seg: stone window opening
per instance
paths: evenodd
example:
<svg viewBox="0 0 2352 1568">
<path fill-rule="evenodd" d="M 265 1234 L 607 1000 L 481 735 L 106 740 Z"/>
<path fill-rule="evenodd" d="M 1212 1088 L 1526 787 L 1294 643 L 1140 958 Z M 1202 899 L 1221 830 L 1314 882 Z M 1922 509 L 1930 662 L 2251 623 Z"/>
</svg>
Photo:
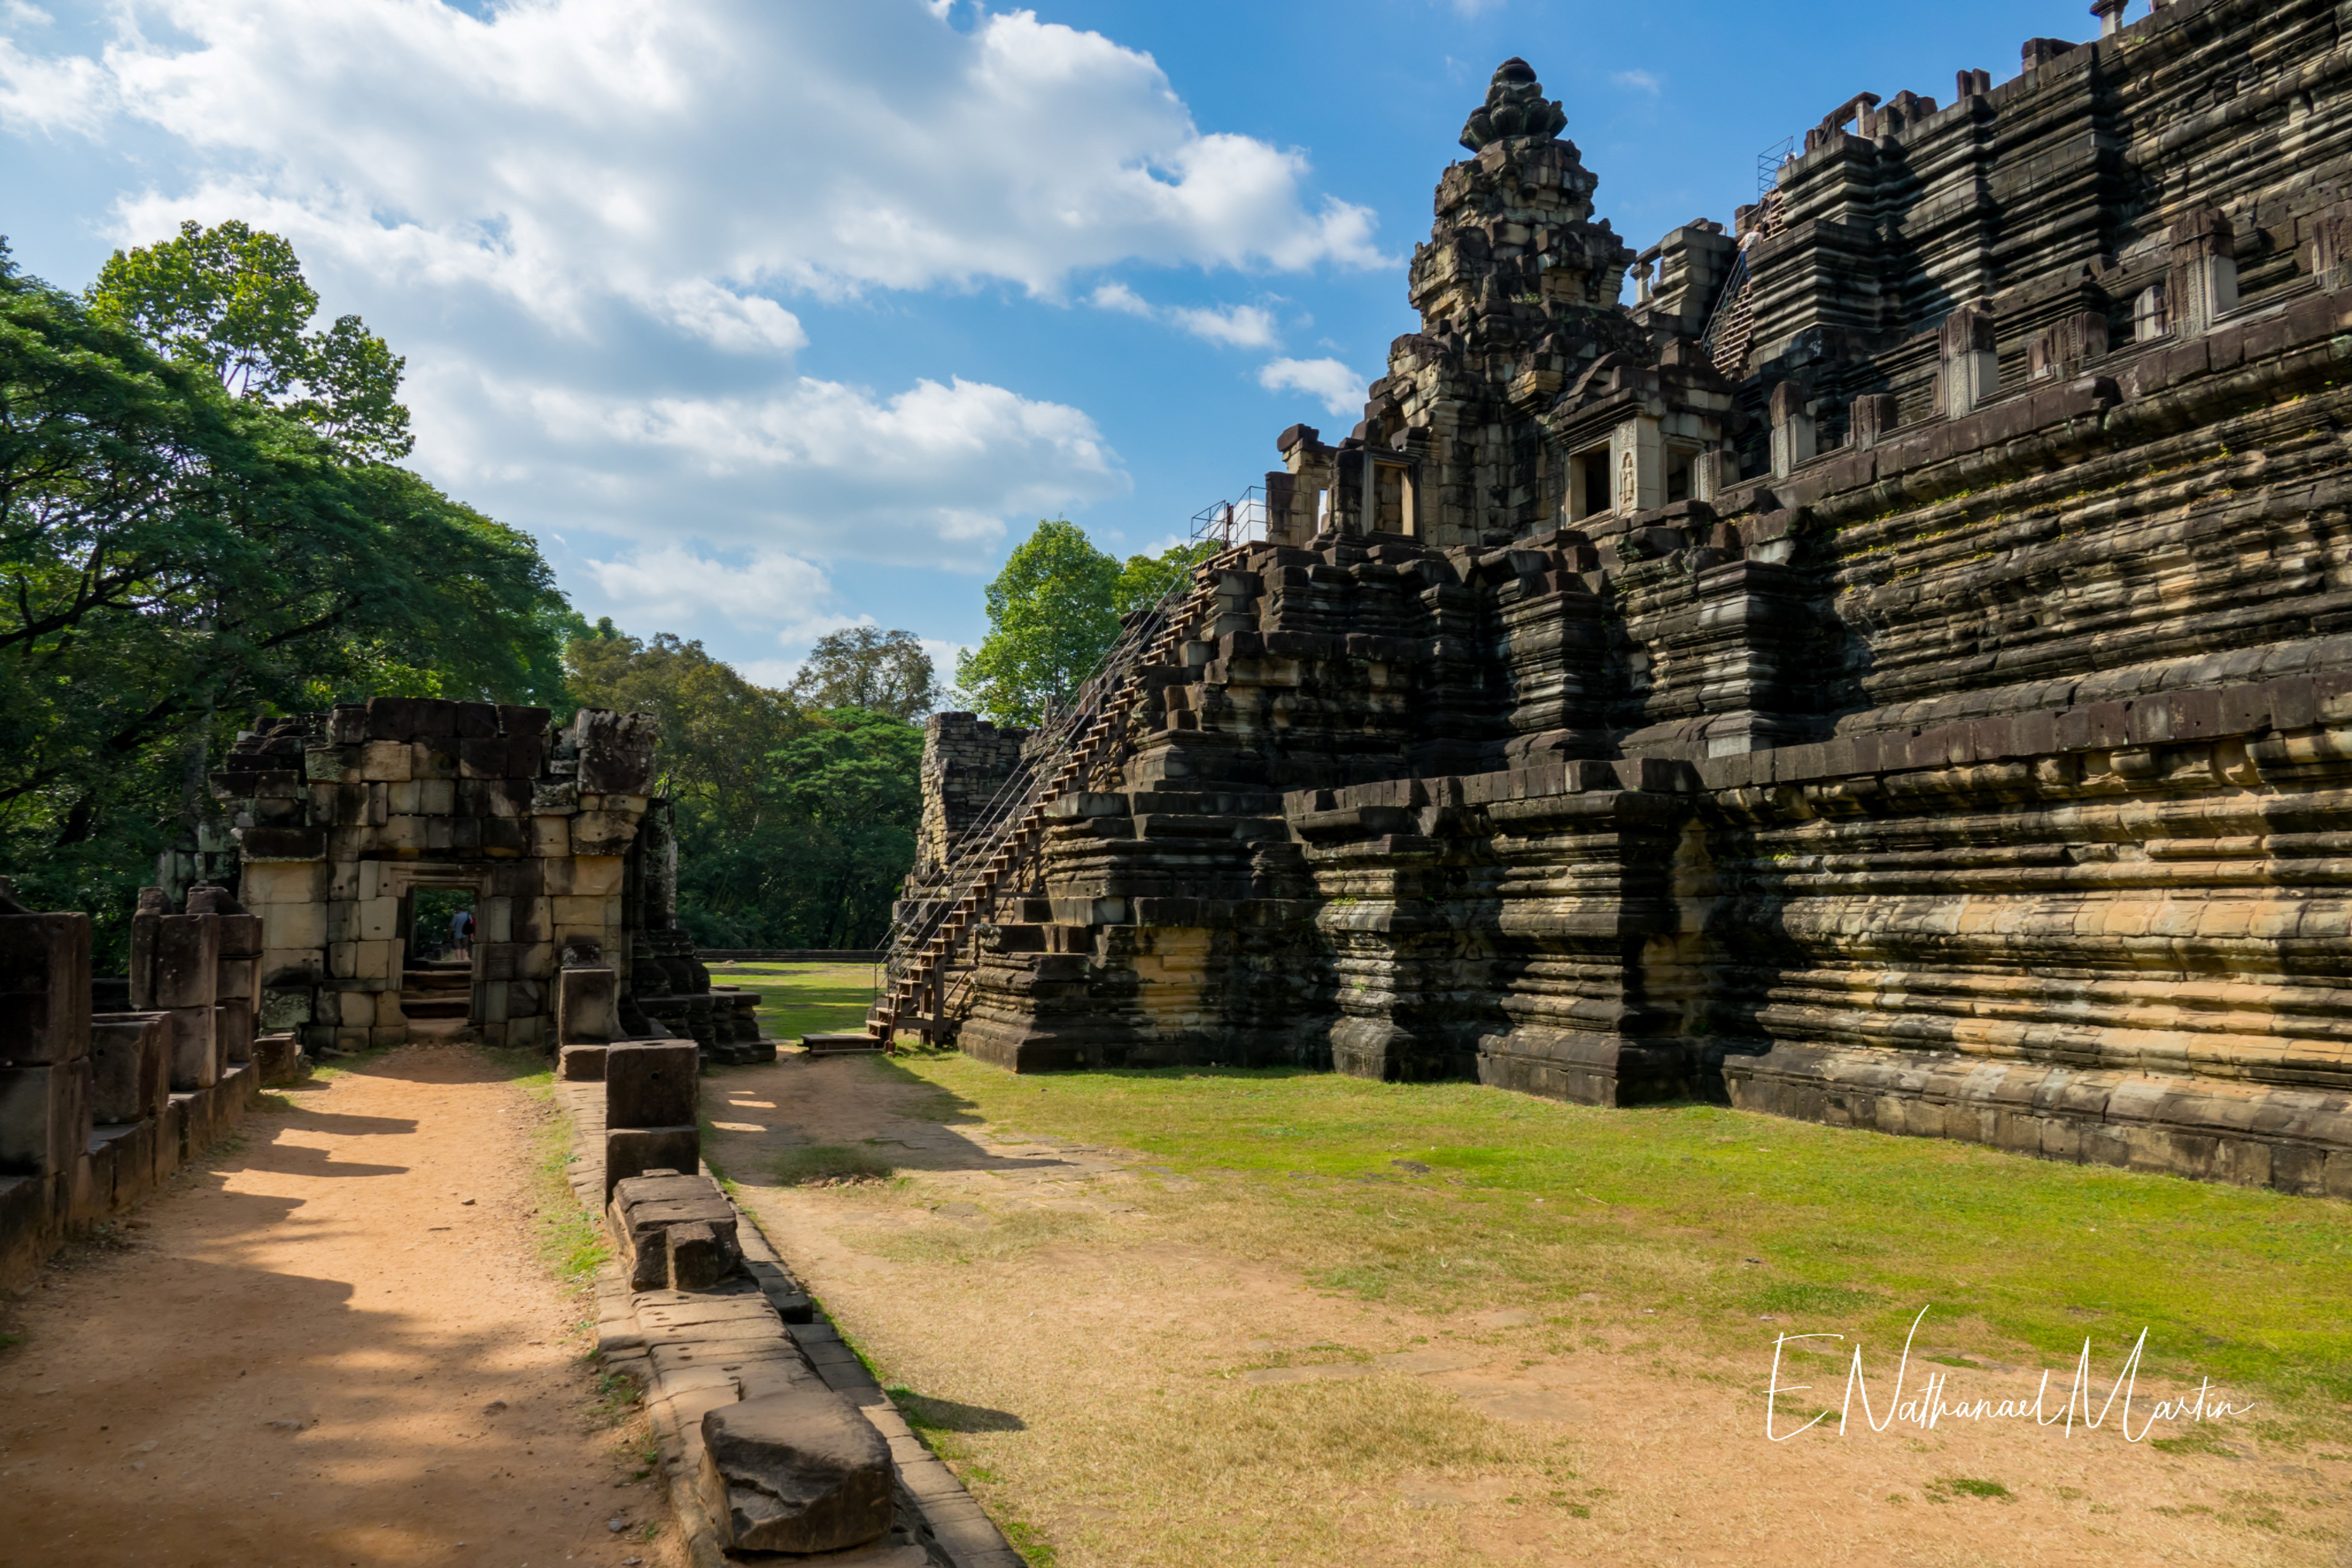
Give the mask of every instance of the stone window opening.
<svg viewBox="0 0 2352 1568">
<path fill-rule="evenodd" d="M 1376 462 L 1374 468 L 1376 489 L 1374 531 L 1413 537 L 1418 532 L 1412 473 L 1410 465 Z"/>
<path fill-rule="evenodd" d="M 1666 455 L 1665 499 L 1668 504 L 1695 500 L 1693 469 L 1697 454 L 1694 449 L 1669 447 Z"/>
<path fill-rule="evenodd" d="M 1570 522 L 1606 514 L 1613 510 L 1612 480 L 1610 446 L 1604 443 L 1572 455 L 1570 459 L 1568 493 L 1570 503 Z"/>
<path fill-rule="evenodd" d="M 2143 342 L 2156 341 L 2167 335 L 2168 324 L 2164 285 L 2158 283 L 2143 289 L 2134 300 L 2132 312 L 2134 341 Z"/>
</svg>

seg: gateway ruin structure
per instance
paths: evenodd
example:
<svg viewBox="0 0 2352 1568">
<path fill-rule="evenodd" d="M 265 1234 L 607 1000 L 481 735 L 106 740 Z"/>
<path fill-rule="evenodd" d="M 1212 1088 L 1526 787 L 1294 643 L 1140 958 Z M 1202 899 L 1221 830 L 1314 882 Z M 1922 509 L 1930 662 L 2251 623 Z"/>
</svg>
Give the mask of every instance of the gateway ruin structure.
<svg viewBox="0 0 2352 1568">
<path fill-rule="evenodd" d="M 313 715 L 257 720 L 211 780 L 225 814 L 199 834 L 195 850 L 166 854 L 163 883 L 140 892 L 127 977 L 93 976 L 89 916 L 25 910 L 0 879 L 0 1288 L 26 1277 L 69 1233 L 124 1210 L 243 1114 L 260 1084 L 299 1078 L 305 1057 L 436 1038 L 552 1048 L 561 1043 L 601 1077 L 604 1047 L 616 1038 L 653 1039 L 688 1057 L 732 1063 L 774 1058 L 756 1022 L 757 993 L 714 986 L 675 920 L 676 848 L 667 802 L 653 795 L 655 730 L 650 716 L 584 710 L 558 732 L 542 709 L 380 698 Z M 476 939 L 462 960 L 419 957 L 416 895 L 436 889 L 462 894 L 476 913 Z M 660 1150 L 692 1153 L 694 1128 L 663 1125 Z"/>
<path fill-rule="evenodd" d="M 773 1056 L 755 1025 L 756 993 L 713 986 L 675 917 L 677 847 L 668 802 L 654 795 L 656 735 L 653 717 L 583 709 L 565 729 L 551 731 L 546 709 L 382 697 L 319 714 L 256 721 L 211 782 L 227 814 L 210 837 L 227 847 L 193 869 L 228 889 L 263 921 L 257 990 L 262 1028 L 295 1032 L 313 1050 L 355 1049 L 459 1033 L 491 1045 L 556 1046 L 561 972 L 607 971 L 605 1014 L 580 1037 L 600 1045 L 613 1036 L 690 1037 L 719 1061 Z M 477 917 L 471 949 L 458 963 L 421 961 L 416 895 L 437 889 L 460 893 Z"/>
<path fill-rule="evenodd" d="M 1960 70 L 1952 99 L 1862 94 L 1829 112 L 1731 227 L 1694 222 L 1639 253 L 1591 215 L 1595 182 L 1526 65 L 1506 63 L 1437 186 L 1435 226 L 1410 268 L 1422 330 L 1398 340 L 1352 433 L 1284 432 L 1260 540 L 1234 543 L 1130 634 L 1076 709 L 1016 749 L 959 715 L 933 721 L 925 861 L 875 1030 L 953 1030 L 965 1051 L 1022 1071 L 1106 1064 L 1300 1062 L 1395 1079 L 1456 1076 L 1598 1105 L 1696 1095 L 1792 1116 L 2311 1193 L 2352 1195 L 2352 36 L 2333 0 L 2179 0 L 2133 22 L 2107 0 L 2098 42 L 2031 41 L 2013 79 Z"/>
</svg>

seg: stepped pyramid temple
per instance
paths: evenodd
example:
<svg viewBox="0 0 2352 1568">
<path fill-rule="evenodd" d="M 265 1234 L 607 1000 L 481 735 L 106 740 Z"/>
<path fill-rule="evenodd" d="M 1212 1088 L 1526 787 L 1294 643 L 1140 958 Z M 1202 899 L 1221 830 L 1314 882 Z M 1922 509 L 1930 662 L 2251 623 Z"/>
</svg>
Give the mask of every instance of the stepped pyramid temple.
<svg viewBox="0 0 2352 1568">
<path fill-rule="evenodd" d="M 930 721 L 924 846 L 876 1033 L 919 1028 L 1022 1072 L 1108 1064 L 1297 1063 L 1382 1079 L 1459 1078 L 1601 1106 L 1696 1096 L 1781 1115 L 2303 1192 L 2352 1195 L 2352 39 L 2333 0 L 2176 0 L 2126 26 L 2124 0 L 2102 0 L 2098 42 L 2028 41 L 2014 78 L 1960 69 L 1950 98 L 1863 93 L 1829 110 L 1729 229 L 1700 220 L 1638 250 L 1592 216 L 1596 183 L 1528 64 L 1507 60 L 1467 124 L 1407 280 L 1421 330 L 1397 340 L 1352 431 L 1284 430 L 1263 517 L 1129 635 L 1073 710 L 1030 734 L 947 713 Z"/>
</svg>

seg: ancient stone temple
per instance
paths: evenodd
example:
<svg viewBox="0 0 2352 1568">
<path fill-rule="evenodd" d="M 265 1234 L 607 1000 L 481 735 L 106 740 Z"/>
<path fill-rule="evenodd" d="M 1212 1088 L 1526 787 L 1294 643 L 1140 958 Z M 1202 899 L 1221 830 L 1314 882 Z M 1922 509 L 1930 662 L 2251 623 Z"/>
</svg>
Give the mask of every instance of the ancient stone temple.
<svg viewBox="0 0 2352 1568">
<path fill-rule="evenodd" d="M 1019 809 L 950 845 L 932 916 L 904 942 L 879 1027 L 938 1002 L 968 1052 L 1023 1071 L 1105 1063 L 1300 1062 L 1385 1078 L 1458 1077 L 1595 1104 L 1703 1096 L 1780 1114 L 2315 1194 L 2352 1184 L 2352 111 L 2343 12 L 2323 0 L 2177 0 L 2085 44 L 2030 40 L 2015 77 L 1959 69 L 1951 100 L 1862 93 L 1832 109 L 1731 226 L 1696 221 L 1639 253 L 1591 216 L 1595 182 L 1528 66 L 1507 61 L 1469 123 L 1408 280 L 1422 330 L 1397 341 L 1352 432 L 1284 431 L 1264 540 L 1227 549 L 1087 692 L 1082 713 L 1013 780 Z"/>
</svg>

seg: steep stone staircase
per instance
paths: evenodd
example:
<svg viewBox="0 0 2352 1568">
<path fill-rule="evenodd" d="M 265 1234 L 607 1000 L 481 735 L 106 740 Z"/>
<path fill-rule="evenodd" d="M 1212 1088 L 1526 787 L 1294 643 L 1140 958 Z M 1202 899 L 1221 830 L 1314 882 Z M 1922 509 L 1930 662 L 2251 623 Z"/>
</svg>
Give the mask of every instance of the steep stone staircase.
<svg viewBox="0 0 2352 1568">
<path fill-rule="evenodd" d="M 1745 363 L 1754 338 L 1754 289 L 1749 268 L 1749 252 L 1755 245 L 1779 233 L 1782 226 L 1781 197 L 1777 190 L 1764 195 L 1759 224 L 1748 241 L 1742 247 L 1702 339 L 1703 347 L 1717 372 L 1736 381 L 1745 377 Z"/>
<path fill-rule="evenodd" d="M 1034 753 L 966 834 L 939 898 L 923 903 L 924 914 L 892 932 L 884 989 L 866 1022 L 866 1035 L 887 1047 L 903 1031 L 940 1038 L 961 997 L 950 992 L 951 972 L 961 991 L 969 987 L 969 967 L 956 964 L 954 956 L 976 926 L 990 922 L 1001 900 L 1026 894 L 1055 800 L 1115 769 L 1127 742 L 1129 716 L 1147 670 L 1174 661 L 1214 603 L 1215 573 L 1241 552 L 1232 546 L 1181 574 L 1153 607 L 1134 616 L 1067 713 L 1048 723 Z"/>
</svg>

